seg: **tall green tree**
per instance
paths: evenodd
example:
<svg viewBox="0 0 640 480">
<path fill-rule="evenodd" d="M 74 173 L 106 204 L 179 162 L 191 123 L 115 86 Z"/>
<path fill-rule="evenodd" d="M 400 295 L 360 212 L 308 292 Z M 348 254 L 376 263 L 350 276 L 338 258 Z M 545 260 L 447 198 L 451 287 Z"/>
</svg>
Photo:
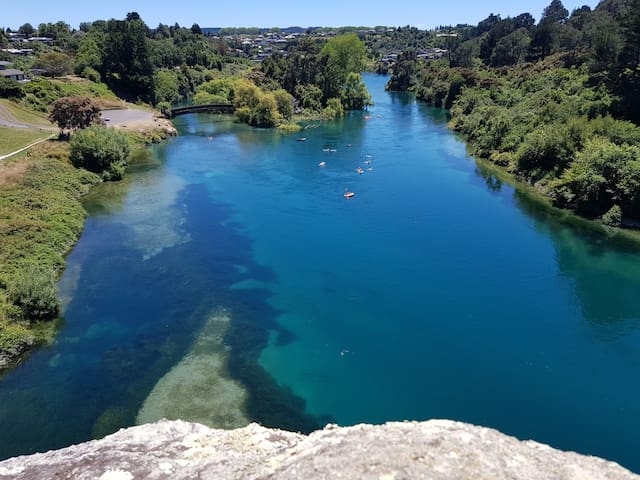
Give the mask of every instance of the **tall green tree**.
<svg viewBox="0 0 640 480">
<path fill-rule="evenodd" d="M 134 99 L 152 100 L 152 81 L 153 67 L 150 60 L 149 49 L 147 38 L 147 27 L 136 12 L 128 13 L 126 20 L 109 20 L 106 25 L 103 53 L 103 61 L 100 72 L 106 83 L 123 96 Z"/>
<path fill-rule="evenodd" d="M 32 36 L 36 31 L 34 27 L 29 23 L 26 23 L 19 27 L 18 32 L 24 35 L 28 36 Z"/>
<path fill-rule="evenodd" d="M 364 43 L 360 40 L 356 34 L 348 34 L 344 35 L 339 35 L 329 40 L 322 49 L 322 53 L 327 55 L 329 58 L 328 66 L 333 70 L 338 77 L 340 83 L 345 83 L 348 73 L 359 73 L 363 69 L 366 56 L 366 51 Z"/>
<path fill-rule="evenodd" d="M 370 95 L 367 90 L 366 86 L 362 80 L 361 75 L 355 72 L 351 72 L 347 75 L 341 96 L 341 104 L 348 110 L 361 110 L 372 104 Z"/>
<path fill-rule="evenodd" d="M 63 76 L 72 72 L 73 61 L 71 57 L 65 53 L 55 52 L 48 52 L 40 55 L 38 57 L 34 62 L 33 67 L 45 70 L 45 75 L 55 77 Z"/>
<path fill-rule="evenodd" d="M 80 75 L 88 68 L 98 71 L 102 64 L 102 52 L 95 39 L 94 35 L 87 34 L 80 40 L 78 49 L 76 53 L 75 72 Z"/>
</svg>

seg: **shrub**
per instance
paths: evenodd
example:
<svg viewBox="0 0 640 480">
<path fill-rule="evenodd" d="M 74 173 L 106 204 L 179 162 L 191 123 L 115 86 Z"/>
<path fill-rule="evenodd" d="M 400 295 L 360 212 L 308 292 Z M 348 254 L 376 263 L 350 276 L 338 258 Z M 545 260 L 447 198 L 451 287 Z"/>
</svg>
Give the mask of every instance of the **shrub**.
<svg viewBox="0 0 640 480">
<path fill-rule="evenodd" d="M 344 108 L 339 98 L 332 98 L 327 101 L 327 105 L 322 114 L 323 118 L 327 120 L 331 120 L 335 119 L 340 118 L 344 115 Z"/>
<path fill-rule="evenodd" d="M 169 118 L 171 115 L 171 104 L 166 101 L 162 101 L 164 102 L 159 102 L 156 106 L 165 117 Z"/>
<path fill-rule="evenodd" d="M 0 77 L 0 98 L 21 98 L 25 95 L 19 83 L 15 81 L 4 77 Z"/>
<path fill-rule="evenodd" d="M 82 71 L 81 73 L 82 77 L 83 77 L 91 81 L 96 83 L 100 83 L 101 81 L 101 76 L 99 72 L 98 71 L 91 67 L 85 67 Z"/>
<path fill-rule="evenodd" d="M 603 214 L 601 219 L 603 224 L 610 226 L 614 226 L 619 227 L 622 222 L 622 208 L 618 205 L 614 205 L 604 214 Z"/>
<path fill-rule="evenodd" d="M 90 171 L 101 174 L 104 180 L 118 180 L 122 178 L 130 150 L 128 141 L 125 135 L 113 129 L 102 126 L 95 125 L 75 133 L 70 144 L 70 159 L 73 165 L 79 168 L 84 168 Z"/>
<path fill-rule="evenodd" d="M 55 282 L 55 276 L 52 271 L 45 272 L 40 270 L 34 265 L 29 265 L 16 276 L 13 283 L 9 288 L 9 299 L 20 311 L 23 320 L 34 321 L 49 320 L 57 317 L 59 310 L 59 304 L 57 296 L 57 290 Z"/>
</svg>

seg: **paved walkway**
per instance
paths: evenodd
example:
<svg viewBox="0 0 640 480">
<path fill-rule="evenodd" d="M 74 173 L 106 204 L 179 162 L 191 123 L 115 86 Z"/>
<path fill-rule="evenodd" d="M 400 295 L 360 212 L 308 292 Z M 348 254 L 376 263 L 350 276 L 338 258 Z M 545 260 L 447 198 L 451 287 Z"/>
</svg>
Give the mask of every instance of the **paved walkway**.
<svg viewBox="0 0 640 480">
<path fill-rule="evenodd" d="M 127 108 L 127 109 L 104 110 L 101 112 L 101 116 L 108 126 L 128 126 L 126 125 L 140 122 L 153 122 L 154 112 L 140 109 Z"/>
</svg>

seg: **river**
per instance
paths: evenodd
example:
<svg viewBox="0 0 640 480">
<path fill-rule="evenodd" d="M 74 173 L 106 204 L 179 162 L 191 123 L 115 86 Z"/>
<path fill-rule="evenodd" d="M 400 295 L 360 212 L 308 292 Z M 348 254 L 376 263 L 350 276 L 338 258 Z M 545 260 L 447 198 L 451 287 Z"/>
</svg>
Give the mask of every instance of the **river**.
<svg viewBox="0 0 640 480">
<path fill-rule="evenodd" d="M 150 160 L 132 166 L 125 181 L 99 186 L 84 201 L 90 214 L 82 238 L 67 258 L 68 266 L 60 282 L 65 321 L 54 344 L 37 351 L 0 380 L 1 458 L 65 446 L 112 432 L 119 428 L 164 417 L 189 419 L 228 429 L 255 420 L 270 426 L 309 431 L 332 421 L 340 424 L 448 418 L 496 428 L 508 434 L 614 460 L 640 473 L 640 410 L 640 254 L 586 228 L 573 227 L 479 165 L 465 153 L 465 145 L 446 128 L 446 112 L 415 102 L 410 95 L 384 92 L 385 76 L 365 75 L 376 106 L 338 121 L 312 125 L 296 136 L 239 125 L 222 115 L 192 114 L 174 120 L 181 136 L 153 147 Z"/>
</svg>

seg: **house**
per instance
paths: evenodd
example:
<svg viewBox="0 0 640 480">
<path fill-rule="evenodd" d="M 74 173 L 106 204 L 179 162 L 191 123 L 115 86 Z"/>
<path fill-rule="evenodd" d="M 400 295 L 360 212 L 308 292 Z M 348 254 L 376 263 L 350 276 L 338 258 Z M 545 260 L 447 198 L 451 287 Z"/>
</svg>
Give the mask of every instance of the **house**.
<svg viewBox="0 0 640 480">
<path fill-rule="evenodd" d="M 4 69 L 0 70 L 0 76 L 1 76 L 8 79 L 24 82 L 25 80 L 25 74 L 23 71 L 15 69 L 9 68 Z"/>
<path fill-rule="evenodd" d="M 4 61 L 0 61 L 0 70 L 4 70 L 10 68 L 11 68 L 12 64 L 11 62 Z"/>
</svg>

